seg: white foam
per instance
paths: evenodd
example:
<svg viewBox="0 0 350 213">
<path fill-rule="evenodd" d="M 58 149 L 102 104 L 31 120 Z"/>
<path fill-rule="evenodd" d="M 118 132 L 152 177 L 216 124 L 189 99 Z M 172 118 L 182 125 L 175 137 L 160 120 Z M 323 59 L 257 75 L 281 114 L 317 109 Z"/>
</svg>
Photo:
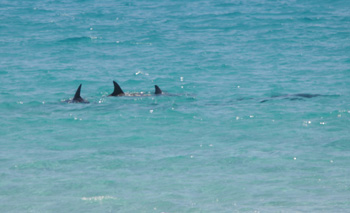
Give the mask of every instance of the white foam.
<svg viewBox="0 0 350 213">
<path fill-rule="evenodd" d="M 88 201 L 95 201 L 110 200 L 114 200 L 118 199 L 118 198 L 111 196 L 96 196 L 92 197 L 82 197 L 81 200 Z"/>
</svg>

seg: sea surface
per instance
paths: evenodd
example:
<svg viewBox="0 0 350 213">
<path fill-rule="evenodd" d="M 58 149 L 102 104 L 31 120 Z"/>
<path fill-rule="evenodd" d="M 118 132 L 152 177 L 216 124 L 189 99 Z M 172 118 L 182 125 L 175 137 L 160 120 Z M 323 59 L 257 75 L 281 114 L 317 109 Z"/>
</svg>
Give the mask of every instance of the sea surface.
<svg viewBox="0 0 350 213">
<path fill-rule="evenodd" d="M 185 1 L 127 0 L 112 1 L 84 0 L 0 0 L 0 212 L 156 212 L 350 212 L 350 1 L 340 0 L 189 0 Z M 113 80 L 119 83 L 124 92 L 141 96 L 107 97 L 113 90 Z M 82 87 L 81 95 L 90 104 L 68 103 L 81 83 Z M 152 95 L 157 84 L 166 94 L 158 96 Z"/>
</svg>

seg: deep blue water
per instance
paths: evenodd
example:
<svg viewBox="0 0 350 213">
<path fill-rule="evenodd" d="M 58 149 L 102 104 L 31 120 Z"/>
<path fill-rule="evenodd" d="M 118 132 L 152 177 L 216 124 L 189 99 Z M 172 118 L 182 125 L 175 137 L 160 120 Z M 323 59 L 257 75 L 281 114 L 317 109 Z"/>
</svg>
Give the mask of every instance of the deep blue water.
<svg viewBox="0 0 350 213">
<path fill-rule="evenodd" d="M 62 1 L 12 1 L 0 0 L 0 212 L 350 212 L 350 1 L 304 0 L 195 1 L 96 1 L 90 0 Z M 155 96 L 107 97 L 113 90 L 112 80 L 117 81 L 125 92 L 153 94 L 155 84 L 170 95 Z M 89 100 L 90 104 L 70 104 L 63 101 L 73 97 L 76 89 L 82 83 L 82 98 Z"/>
</svg>

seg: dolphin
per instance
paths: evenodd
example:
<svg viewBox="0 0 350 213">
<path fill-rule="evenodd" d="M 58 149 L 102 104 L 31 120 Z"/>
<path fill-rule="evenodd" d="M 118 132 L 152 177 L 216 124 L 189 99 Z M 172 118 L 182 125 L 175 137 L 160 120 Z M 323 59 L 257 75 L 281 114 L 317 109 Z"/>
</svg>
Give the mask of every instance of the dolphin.
<svg viewBox="0 0 350 213">
<path fill-rule="evenodd" d="M 113 81 L 114 87 L 114 92 L 107 96 L 151 96 L 151 94 L 145 94 L 141 92 L 142 93 L 124 93 L 120 86 L 119 86 L 117 82 Z M 156 84 L 155 86 L 155 90 L 154 94 L 156 95 L 160 95 L 164 93 L 162 91 Z"/>
<path fill-rule="evenodd" d="M 160 95 L 164 93 L 162 91 L 156 84 L 155 87 L 155 93 L 156 95 Z"/>
<path fill-rule="evenodd" d="M 109 96 L 124 96 L 125 94 L 119 85 L 114 81 L 113 80 L 114 88 L 113 94 L 112 92 Z"/>
<path fill-rule="evenodd" d="M 81 92 L 81 90 L 82 84 L 80 84 L 75 94 L 75 95 L 72 100 L 68 100 L 64 102 L 71 103 L 89 103 L 89 101 L 83 99 L 80 94 Z"/>
<path fill-rule="evenodd" d="M 273 99 L 287 99 L 292 101 L 299 100 L 304 100 L 306 98 L 310 99 L 311 98 L 323 96 L 327 96 L 326 95 L 316 94 L 303 93 L 299 93 L 297 94 L 281 95 L 275 95 L 270 97 L 272 98 L 260 101 L 260 103 L 263 103 Z"/>
</svg>

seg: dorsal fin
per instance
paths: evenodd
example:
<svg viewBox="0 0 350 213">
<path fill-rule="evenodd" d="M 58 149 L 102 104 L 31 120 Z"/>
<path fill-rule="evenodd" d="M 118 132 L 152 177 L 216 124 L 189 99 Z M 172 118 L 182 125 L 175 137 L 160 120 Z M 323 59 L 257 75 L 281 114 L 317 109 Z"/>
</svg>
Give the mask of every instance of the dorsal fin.
<svg viewBox="0 0 350 213">
<path fill-rule="evenodd" d="M 81 89 L 82 84 L 81 83 L 77 90 L 73 99 L 73 101 L 78 101 L 82 100 L 82 99 L 81 95 L 80 97 Z"/>
<path fill-rule="evenodd" d="M 112 94 L 108 95 L 111 96 L 119 96 L 124 95 L 124 92 L 123 91 L 118 84 L 114 81 L 113 82 L 114 86 L 114 90 Z"/>
<path fill-rule="evenodd" d="M 162 94 L 162 90 L 156 85 L 155 86 L 155 94 Z"/>
</svg>

